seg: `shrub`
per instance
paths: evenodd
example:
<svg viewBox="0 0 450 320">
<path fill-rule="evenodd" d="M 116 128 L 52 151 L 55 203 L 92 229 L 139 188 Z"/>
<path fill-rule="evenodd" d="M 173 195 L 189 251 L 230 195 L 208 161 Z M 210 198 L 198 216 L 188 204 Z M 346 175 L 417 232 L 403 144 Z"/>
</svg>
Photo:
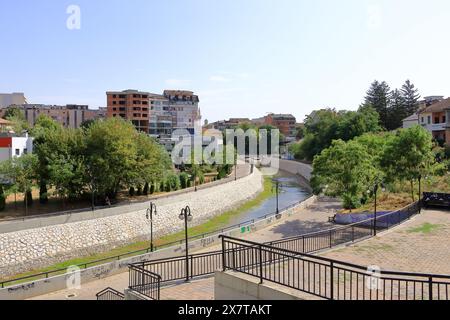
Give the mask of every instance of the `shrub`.
<svg viewBox="0 0 450 320">
<path fill-rule="evenodd" d="M 186 172 L 182 172 L 179 176 L 180 184 L 181 188 L 184 189 L 188 188 L 189 184 L 189 176 Z"/>
<path fill-rule="evenodd" d="M 26 192 L 26 202 L 27 206 L 32 206 L 33 204 L 33 199 L 31 190 L 30 190 Z M 25 202 L 25 199 L 24 200 Z"/>
<path fill-rule="evenodd" d="M 145 183 L 143 191 L 143 194 L 147 196 L 149 193 L 149 183 Z"/>
<path fill-rule="evenodd" d="M 0 211 L 4 211 L 6 207 L 6 198 L 4 193 L 3 186 L 0 185 Z"/>
</svg>

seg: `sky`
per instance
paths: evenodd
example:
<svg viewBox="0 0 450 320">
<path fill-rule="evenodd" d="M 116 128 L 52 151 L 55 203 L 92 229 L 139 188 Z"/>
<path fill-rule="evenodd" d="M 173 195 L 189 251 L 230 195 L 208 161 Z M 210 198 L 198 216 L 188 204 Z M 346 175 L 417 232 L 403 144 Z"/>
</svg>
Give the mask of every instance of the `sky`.
<svg viewBox="0 0 450 320">
<path fill-rule="evenodd" d="M 384 80 L 393 88 L 399 88 L 408 78 L 418 87 L 422 96 L 437 95 L 449 96 L 450 86 L 450 22 L 450 1 L 442 0 L 185 0 L 0 0 L 0 93 L 24 92 L 29 103 L 60 104 L 88 104 L 94 108 L 106 105 L 106 91 L 132 89 L 161 93 L 165 89 L 187 89 L 199 95 L 203 118 L 210 122 L 235 117 L 256 118 L 271 112 L 293 114 L 300 121 L 314 109 L 329 107 L 356 111 L 372 81 Z M 70 10 L 74 4 L 79 10 L 79 15 Z"/>
</svg>

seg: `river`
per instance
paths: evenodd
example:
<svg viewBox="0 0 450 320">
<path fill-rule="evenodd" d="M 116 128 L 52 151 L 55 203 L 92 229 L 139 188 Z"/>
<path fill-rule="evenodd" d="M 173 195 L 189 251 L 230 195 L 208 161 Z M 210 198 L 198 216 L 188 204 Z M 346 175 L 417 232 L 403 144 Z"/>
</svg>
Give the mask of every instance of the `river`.
<svg viewBox="0 0 450 320">
<path fill-rule="evenodd" d="M 284 171 L 280 171 L 275 177 L 280 183 L 279 200 L 279 207 L 281 211 L 284 208 L 307 198 L 312 194 L 301 184 L 299 177 L 296 176 Z M 259 205 L 251 209 L 250 210 L 230 219 L 228 226 L 237 224 L 254 219 L 257 219 L 267 214 L 276 212 L 276 193 L 274 187 L 273 191 L 273 195 L 264 201 Z"/>
</svg>

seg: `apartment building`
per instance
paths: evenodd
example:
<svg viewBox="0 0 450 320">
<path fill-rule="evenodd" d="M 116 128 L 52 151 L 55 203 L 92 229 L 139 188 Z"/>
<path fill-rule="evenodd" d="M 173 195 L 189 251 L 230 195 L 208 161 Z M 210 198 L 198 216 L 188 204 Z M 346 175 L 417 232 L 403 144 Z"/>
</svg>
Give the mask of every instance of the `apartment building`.
<svg viewBox="0 0 450 320">
<path fill-rule="evenodd" d="M 186 130 L 192 135 L 196 135 L 201 134 L 201 112 L 199 106 L 199 97 L 191 91 L 179 90 L 165 90 L 163 95 L 168 102 L 169 109 L 173 115 L 173 130 L 181 129 Z"/>
<path fill-rule="evenodd" d="M 280 131 L 286 138 L 287 141 L 292 140 L 292 141 L 296 139 L 296 119 L 293 115 L 289 114 L 276 114 L 270 113 L 265 118 L 265 124 L 270 125 L 277 127 Z"/>
<path fill-rule="evenodd" d="M 149 134 L 149 111 L 150 107 L 149 102 L 149 92 L 143 92 L 136 90 L 126 90 L 122 91 L 107 92 L 107 118 L 116 117 L 121 117 L 132 122 L 136 129 Z"/>
<path fill-rule="evenodd" d="M 27 102 L 24 93 L 8 93 L 10 94 L 4 93 L 0 93 L 0 108 L 5 108 L 10 106 L 11 105 L 19 105 L 26 104 Z"/>
<path fill-rule="evenodd" d="M 84 121 L 93 120 L 104 117 L 105 109 L 101 108 L 97 110 L 89 109 L 88 105 L 78 105 L 72 104 L 63 106 L 55 105 L 33 104 L 23 104 L 21 105 L 11 105 L 9 108 L 16 108 L 21 110 L 27 122 L 32 126 L 34 126 L 38 117 L 43 114 L 48 116 L 65 127 L 70 128 L 79 128 Z M 0 108 L 0 117 L 4 117 L 8 109 L 8 108 Z"/>
</svg>

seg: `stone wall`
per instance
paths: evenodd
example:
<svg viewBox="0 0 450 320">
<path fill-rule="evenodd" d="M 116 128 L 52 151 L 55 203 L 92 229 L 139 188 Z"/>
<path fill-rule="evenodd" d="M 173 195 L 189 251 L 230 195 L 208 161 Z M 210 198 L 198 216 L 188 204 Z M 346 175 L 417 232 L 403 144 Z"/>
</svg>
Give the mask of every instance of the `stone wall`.
<svg viewBox="0 0 450 320">
<path fill-rule="evenodd" d="M 149 221 L 145 219 L 145 210 L 138 210 L 112 216 L 84 221 L 54 225 L 8 233 L 0 234 L 0 276 L 7 276 L 39 268 L 76 257 L 85 256 L 110 250 L 116 247 L 136 241 L 149 239 L 150 227 Z M 254 170 L 254 173 L 239 180 L 195 192 L 173 196 L 155 201 L 159 213 L 154 218 L 154 236 L 156 237 L 180 231 L 185 227 L 178 217 L 182 208 L 189 204 L 194 218 L 192 225 L 200 225 L 212 217 L 239 206 L 243 203 L 253 198 L 263 189 L 262 176 L 258 170 Z"/>
</svg>

